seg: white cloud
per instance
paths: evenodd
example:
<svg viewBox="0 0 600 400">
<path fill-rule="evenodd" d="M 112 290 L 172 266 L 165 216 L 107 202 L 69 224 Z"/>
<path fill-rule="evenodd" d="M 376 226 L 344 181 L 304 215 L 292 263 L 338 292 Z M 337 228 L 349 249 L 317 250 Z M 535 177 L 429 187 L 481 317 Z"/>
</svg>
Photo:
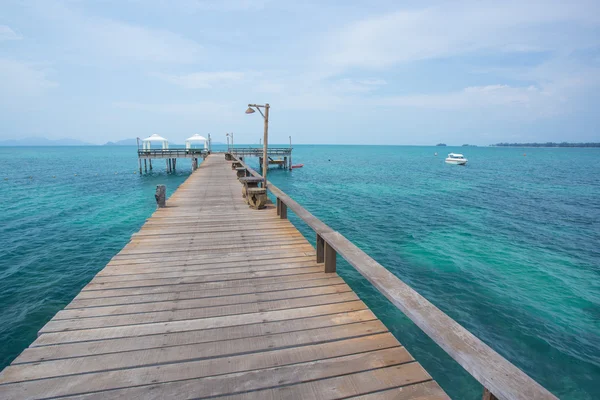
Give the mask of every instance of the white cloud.
<svg viewBox="0 0 600 400">
<path fill-rule="evenodd" d="M 0 25 L 0 41 L 17 40 L 22 39 L 22 36 L 18 34 L 8 26 L 4 25 Z"/>
<path fill-rule="evenodd" d="M 169 2 L 169 7 L 176 7 L 188 12 L 207 11 L 239 11 L 258 10 L 263 9 L 270 0 L 182 0 L 174 2 Z"/>
<path fill-rule="evenodd" d="M 357 80 L 356 82 L 363 85 L 370 85 L 377 86 L 386 85 L 387 83 L 385 80 L 381 79 L 372 78 L 368 78 L 368 79 Z"/>
<path fill-rule="evenodd" d="M 242 72 L 228 71 L 218 71 L 216 72 L 198 72 L 194 73 L 177 75 L 173 74 L 151 74 L 176 85 L 189 89 L 197 89 L 210 88 L 219 85 L 242 81 L 246 75 Z"/>
<path fill-rule="evenodd" d="M 58 84 L 47 77 L 47 70 L 36 65 L 10 59 L 0 59 L 0 91 L 3 95 L 4 101 L 30 96 L 37 96 L 43 94 L 48 90 L 58 86 Z"/>
<path fill-rule="evenodd" d="M 130 61 L 149 62 L 172 63 L 176 64 L 183 63 L 190 63 L 197 61 L 202 49 L 198 44 L 175 33 L 165 30 L 150 29 L 113 20 L 91 18 L 81 24 L 77 40 L 81 46 L 81 50 L 90 50 L 95 53 L 100 53 L 111 59 Z"/>
<path fill-rule="evenodd" d="M 598 26 L 600 20 L 598 6 L 591 2 L 574 5 L 569 2 L 548 1 L 540 2 L 525 2 L 507 1 L 503 2 L 449 2 L 440 6 L 415 10 L 403 10 L 360 20 L 331 35 L 325 42 L 325 58 L 330 66 L 343 69 L 351 67 L 382 68 L 405 62 L 445 57 L 483 50 L 512 51 L 524 51 L 568 48 L 597 44 L 599 40 L 591 35 L 577 35 L 578 29 L 583 29 L 587 26 Z M 564 24 L 557 28 L 555 24 L 560 22 Z"/>
<path fill-rule="evenodd" d="M 409 107 L 431 109 L 466 111 L 486 109 L 494 114 L 506 115 L 508 113 L 516 117 L 523 117 L 533 119 L 559 114 L 566 99 L 550 90 L 533 86 L 521 87 L 516 87 L 498 84 L 494 85 L 467 87 L 462 90 L 448 93 L 426 94 L 387 97 L 372 100 L 372 105 L 395 107 Z"/>
<path fill-rule="evenodd" d="M 151 103 L 129 102 L 124 101 L 112 103 L 117 108 L 147 112 L 154 114 L 172 114 L 184 116 L 192 116 L 196 117 L 203 116 L 211 116 L 228 117 L 239 114 L 239 104 L 234 105 L 227 103 L 208 102 L 182 103 L 165 103 L 163 104 Z"/>
<path fill-rule="evenodd" d="M 165 29 L 147 27 L 136 24 L 115 19 L 89 15 L 68 4 L 60 2 L 38 3 L 36 7 L 32 8 L 39 16 L 52 24 L 53 34 L 61 34 L 60 51 L 57 56 L 62 56 L 79 63 L 117 67 L 124 63 L 145 63 L 188 64 L 198 62 L 203 51 L 202 46 L 194 41 L 179 34 Z"/>
<path fill-rule="evenodd" d="M 365 93 L 375 91 L 379 87 L 387 84 L 387 82 L 381 79 L 370 78 L 368 79 L 354 79 L 346 78 L 335 81 L 332 85 L 332 89 L 337 92 L 346 93 Z"/>
</svg>

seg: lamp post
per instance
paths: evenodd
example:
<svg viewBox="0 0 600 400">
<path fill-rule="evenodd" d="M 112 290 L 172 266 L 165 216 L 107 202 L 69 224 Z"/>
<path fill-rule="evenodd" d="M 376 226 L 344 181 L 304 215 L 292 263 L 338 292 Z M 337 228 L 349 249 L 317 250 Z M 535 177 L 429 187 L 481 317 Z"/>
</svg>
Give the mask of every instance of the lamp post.
<svg viewBox="0 0 600 400">
<path fill-rule="evenodd" d="M 258 110 L 263 117 L 264 121 L 264 126 L 263 149 L 263 167 L 262 165 L 263 172 L 264 184 L 264 188 L 267 188 L 267 181 L 268 159 L 267 153 L 268 151 L 268 132 L 269 112 L 270 106 L 267 102 L 265 105 L 251 104 L 248 105 L 248 108 L 245 113 L 250 115 L 256 111 L 254 109 Z M 262 112 L 261 108 L 264 108 L 265 112 Z"/>
</svg>

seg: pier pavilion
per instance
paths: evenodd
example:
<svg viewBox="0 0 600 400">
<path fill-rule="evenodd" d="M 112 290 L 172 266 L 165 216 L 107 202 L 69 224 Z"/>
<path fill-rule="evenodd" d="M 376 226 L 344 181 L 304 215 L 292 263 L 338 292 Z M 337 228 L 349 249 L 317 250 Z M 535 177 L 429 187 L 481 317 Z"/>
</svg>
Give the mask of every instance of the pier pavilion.
<svg viewBox="0 0 600 400">
<path fill-rule="evenodd" d="M 197 170 L 199 158 L 205 158 L 210 152 L 210 134 L 208 139 L 200 135 L 196 134 L 186 140 L 186 144 L 185 148 L 169 148 L 168 140 L 156 134 L 154 134 L 149 137 L 142 140 L 142 149 L 138 148 L 138 163 L 140 175 L 142 172 L 142 159 L 144 166 L 144 172 L 152 171 L 153 167 L 152 161 L 158 159 L 164 159 L 166 163 L 166 168 L 167 172 L 172 172 L 176 169 L 177 159 L 182 158 L 192 159 L 192 171 Z M 159 143 L 161 148 L 152 148 L 153 143 Z"/>
</svg>

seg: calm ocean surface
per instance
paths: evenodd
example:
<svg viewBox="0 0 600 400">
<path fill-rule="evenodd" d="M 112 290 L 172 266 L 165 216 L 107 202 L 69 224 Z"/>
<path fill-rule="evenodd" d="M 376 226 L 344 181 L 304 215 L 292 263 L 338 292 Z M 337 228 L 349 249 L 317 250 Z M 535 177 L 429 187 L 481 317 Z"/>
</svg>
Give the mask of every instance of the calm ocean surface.
<svg viewBox="0 0 600 400">
<path fill-rule="evenodd" d="M 600 399 L 600 149 L 546 149 L 347 146 L 295 146 L 293 160 L 305 167 L 291 172 L 271 170 L 269 179 L 334 229 L 339 231 L 396 275 L 562 399 Z M 153 175 L 138 175 L 135 147 L 80 147 L 0 148 L 0 368 L 5 366 L 36 338 L 36 332 L 82 288 L 128 241 L 155 209 L 154 193 L 156 184 L 166 184 L 170 195 L 190 174 L 190 161 L 180 159 L 178 173 L 166 176 L 164 163 L 157 163 Z M 345 262 L 340 262 L 338 271 L 450 395 L 457 399 L 481 399 L 482 389 L 478 384 Z M 447 152 L 459 150 L 470 159 L 466 168 L 443 163 Z M 289 217 L 313 243 L 313 232 L 293 215 Z"/>
</svg>

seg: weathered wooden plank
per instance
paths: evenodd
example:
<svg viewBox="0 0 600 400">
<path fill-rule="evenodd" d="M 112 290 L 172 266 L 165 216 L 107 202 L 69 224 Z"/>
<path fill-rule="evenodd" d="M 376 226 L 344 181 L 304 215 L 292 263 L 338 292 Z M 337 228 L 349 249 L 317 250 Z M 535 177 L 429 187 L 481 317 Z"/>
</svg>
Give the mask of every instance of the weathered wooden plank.
<svg viewBox="0 0 600 400">
<path fill-rule="evenodd" d="M 288 253 L 288 250 L 307 255 L 315 254 L 314 249 L 310 245 L 302 244 L 297 244 L 293 245 L 283 245 L 268 247 L 265 251 L 265 247 L 255 246 L 251 246 L 240 250 L 240 246 L 218 250 L 214 250 L 209 254 L 201 249 L 192 249 L 185 251 L 160 251 L 143 253 L 143 256 L 139 254 L 134 254 L 120 253 L 113 258 L 118 260 L 141 259 L 145 260 L 150 259 L 161 259 L 175 258 L 180 259 L 183 257 L 187 257 L 191 259 L 204 259 L 225 256 L 243 255 L 251 252 L 258 256 L 263 255 L 284 254 Z"/>
<path fill-rule="evenodd" d="M 258 303 L 238 304 L 201 308 L 188 309 L 169 311 L 158 311 L 151 313 L 143 313 L 122 315 L 60 320 L 52 319 L 40 330 L 40 334 L 51 332 L 55 332 L 129 325 L 135 325 L 162 322 L 206 318 L 218 316 L 263 312 L 285 309 L 305 307 L 355 301 L 359 299 L 355 293 L 350 292 L 298 298 L 299 299 L 287 299 Z"/>
<path fill-rule="evenodd" d="M 264 390 L 250 391 L 240 394 L 223 396 L 218 399 L 237 400 L 245 400 L 256 399 L 267 400 L 290 399 L 329 400 L 353 397 L 383 390 L 393 386 L 409 388 L 413 386 L 428 384 L 433 384 L 439 388 L 437 384 L 433 383 L 421 366 L 416 363 L 410 363 L 384 368 L 379 368 L 367 371 L 307 382 L 294 385 L 282 386 Z M 415 389 L 409 390 L 406 396 L 393 397 L 394 399 L 445 400 L 450 399 L 443 392 L 432 398 L 418 396 L 422 392 Z"/>
<path fill-rule="evenodd" d="M 429 381 L 421 383 L 406 386 L 402 386 L 382 391 L 379 391 L 354 397 L 353 400 L 433 400 L 449 400 L 448 395 L 440 388 L 438 384 L 433 381 Z"/>
<path fill-rule="evenodd" d="M 306 386 L 294 385 L 305 382 L 319 382 L 325 378 L 348 376 L 350 374 L 372 370 L 379 371 L 381 375 L 390 375 L 394 373 L 402 377 L 398 379 L 374 379 L 378 384 L 364 385 L 370 389 L 374 387 L 388 388 L 390 384 L 398 382 L 413 383 L 423 382 L 431 379 L 425 371 L 415 362 L 406 363 L 405 353 L 400 348 L 380 351 L 358 354 L 266 369 L 181 381 L 103 392 L 82 396 L 86 399 L 101 398 L 133 398 L 156 399 L 172 398 L 185 399 L 240 394 L 234 398 L 257 399 L 287 399 L 291 398 L 304 399 Z M 332 387 L 328 390 L 337 390 L 337 396 L 329 398 L 340 398 L 361 390 L 350 382 L 341 388 Z M 278 392 L 278 395 L 269 395 L 270 391 Z M 312 398 L 322 398 L 315 393 Z"/>
<path fill-rule="evenodd" d="M 256 293 L 241 295 L 207 297 L 196 299 L 181 299 L 169 301 L 152 302 L 113 306 L 108 305 L 88 308 L 66 309 L 58 312 L 53 319 L 54 321 L 70 319 L 145 313 L 152 313 L 160 311 L 172 311 L 196 308 L 203 308 L 230 305 L 268 302 L 308 297 L 351 292 L 350 287 L 345 284 L 318 287 L 316 288 L 292 289 L 283 291 Z"/>
<path fill-rule="evenodd" d="M 178 254 L 184 252 L 188 254 L 201 254 L 208 255 L 208 253 L 228 253 L 232 250 L 238 250 L 242 248 L 246 251 L 251 251 L 256 248 L 269 248 L 269 251 L 291 249 L 301 249 L 310 250 L 311 246 L 304 239 L 295 241 L 281 241 L 262 243 L 258 242 L 245 244 L 236 243 L 202 247 L 203 248 L 193 247 L 181 247 L 183 246 L 159 248 L 161 247 L 151 247 L 147 250 L 131 250 L 125 249 L 115 256 L 119 258 L 136 257 L 142 254 L 158 256 L 172 254 Z"/>
<path fill-rule="evenodd" d="M 79 293 L 76 299 L 88 299 L 104 297 L 110 297 L 130 295 L 151 294 L 171 292 L 179 292 L 209 289 L 246 287 L 253 287 L 277 283 L 294 282 L 306 281 L 326 278 L 329 276 L 321 272 L 311 274 L 295 275 L 249 279 L 238 279 L 219 281 L 215 281 L 196 283 L 174 284 L 126 288 L 91 290 L 83 291 Z"/>
<path fill-rule="evenodd" d="M 343 285 L 344 281 L 338 277 L 333 277 L 330 279 L 317 279 L 305 281 L 297 281 L 276 283 L 272 284 L 241 287 L 196 290 L 188 291 L 170 291 L 163 293 L 152 294 L 128 295 L 87 299 L 81 299 L 75 298 L 70 304 L 65 307 L 65 310 L 92 307 L 124 305 L 127 304 L 137 304 L 162 301 L 196 299 L 210 297 L 230 296 L 257 293 L 265 293 L 316 287 Z"/>
<path fill-rule="evenodd" d="M 212 256 L 208 257 L 204 257 L 185 254 L 159 258 L 154 258 L 142 257 L 135 259 L 117 260 L 113 259 L 108 264 L 109 266 L 128 265 L 158 265 L 158 264 L 167 266 L 178 265 L 188 263 L 209 263 L 245 261 L 251 262 L 255 261 L 281 259 L 283 261 L 289 258 L 293 258 L 313 256 L 313 252 L 299 251 L 278 252 L 260 251 L 255 251 L 250 254 L 246 253 L 230 253 L 229 255 L 216 257 Z"/>
<path fill-rule="evenodd" d="M 398 347 L 400 343 L 389 333 L 380 333 L 368 336 L 348 337 L 344 326 L 340 327 L 321 328 L 320 332 L 314 331 L 301 331 L 291 335 L 284 334 L 189 345 L 167 347 L 128 352 L 126 358 L 120 353 L 116 353 L 47 361 L 39 363 L 11 365 L 0 374 L 0 384 L 95 372 L 126 369 L 144 366 L 168 364 L 205 359 L 220 359 L 222 364 L 232 364 L 236 362 L 253 362 L 261 356 L 271 358 L 279 355 L 271 353 L 277 349 L 298 348 L 309 353 L 308 345 L 313 344 L 315 353 L 324 351 L 351 354 L 361 351 L 371 351 L 379 349 Z M 312 359 L 326 358 L 322 355 L 318 355 Z M 232 360 L 237 355 L 243 359 Z"/>
<path fill-rule="evenodd" d="M 225 365 L 220 360 L 216 362 L 197 361 L 185 362 L 178 364 L 168 364 L 158 367 L 141 367 L 133 369 L 92 373 L 70 377 L 47 378 L 43 383 L 39 381 L 24 382 L 17 384 L 6 384 L 3 391 L 7 398 L 44 397 L 66 396 L 95 391 L 104 391 L 103 394 L 108 395 L 105 391 L 134 386 L 172 382 L 203 378 L 224 372 L 239 373 L 251 367 L 266 368 L 276 366 L 283 366 L 298 363 L 315 361 L 314 357 L 320 357 L 317 346 L 310 347 L 304 352 L 293 349 L 270 353 L 268 357 L 260 357 L 249 363 L 238 362 Z M 390 356 L 394 356 L 396 361 L 405 361 L 410 362 L 410 357 L 403 348 L 397 347 L 373 352 L 369 358 L 358 355 L 351 357 L 339 351 L 328 352 L 327 356 L 336 355 L 339 362 L 352 362 L 355 368 L 361 368 L 359 361 L 370 361 L 375 357 L 383 361 Z M 275 355 L 279 356 L 279 360 L 273 362 Z M 244 359 L 239 356 L 240 362 Z M 237 356 L 234 360 L 239 361 Z"/>
<path fill-rule="evenodd" d="M 158 335 L 167 333 L 219 328 L 232 326 L 295 320 L 317 316 L 334 315 L 367 310 L 366 305 L 361 301 L 350 302 L 327 305 L 253 313 L 190 320 L 172 321 L 160 323 L 91 329 L 64 332 L 46 333 L 38 337 L 32 346 L 41 346 L 65 343 L 71 343 L 150 335 Z"/>
<path fill-rule="evenodd" d="M 250 261 L 216 262 L 207 262 L 203 263 L 185 262 L 174 263 L 170 265 L 163 266 L 159 264 L 155 263 L 149 265 L 147 264 L 121 265 L 117 266 L 109 265 L 97 274 L 96 277 L 105 276 L 127 275 L 141 273 L 169 272 L 174 271 L 187 271 L 209 269 L 221 269 L 241 267 L 248 267 L 281 265 L 285 266 L 293 264 L 316 264 L 314 258 L 309 256 L 284 259 L 274 259 Z"/>
<path fill-rule="evenodd" d="M 294 332 L 334 326 L 347 326 L 351 324 L 363 324 L 367 333 L 372 334 L 388 331 L 386 327 L 368 310 L 326 315 L 305 318 L 243 325 L 243 329 L 238 325 L 219 328 L 174 332 L 141 336 L 70 343 L 42 346 L 34 346 L 27 349 L 13 361 L 13 365 L 20 364 L 86 356 L 155 348 L 167 347 L 198 343 L 212 342 Z"/>
<path fill-rule="evenodd" d="M 317 273 L 323 269 L 321 267 L 310 267 L 293 268 L 281 270 L 257 271 L 253 272 L 251 271 L 239 273 L 225 273 L 206 276 L 201 276 L 174 278 L 152 279 L 145 279 L 129 281 L 113 282 L 101 282 L 97 283 L 93 280 L 81 290 L 87 291 L 90 290 L 99 290 L 123 288 L 132 288 L 148 286 L 177 285 L 197 283 L 236 280 L 247 280 L 255 278 L 276 277 L 280 277 L 288 275 L 299 275 Z"/>
<path fill-rule="evenodd" d="M 243 273 L 249 273 L 263 271 L 276 271 L 290 269 L 313 268 L 321 268 L 313 261 L 290 264 L 280 264 L 234 267 L 193 268 L 187 267 L 182 269 L 173 271 L 151 272 L 139 272 L 135 271 L 129 274 L 108 275 L 108 274 L 97 275 L 93 280 L 94 284 L 114 282 L 122 282 L 142 280 L 147 280 L 171 278 L 179 278 L 200 276 L 221 275 Z"/>
</svg>

